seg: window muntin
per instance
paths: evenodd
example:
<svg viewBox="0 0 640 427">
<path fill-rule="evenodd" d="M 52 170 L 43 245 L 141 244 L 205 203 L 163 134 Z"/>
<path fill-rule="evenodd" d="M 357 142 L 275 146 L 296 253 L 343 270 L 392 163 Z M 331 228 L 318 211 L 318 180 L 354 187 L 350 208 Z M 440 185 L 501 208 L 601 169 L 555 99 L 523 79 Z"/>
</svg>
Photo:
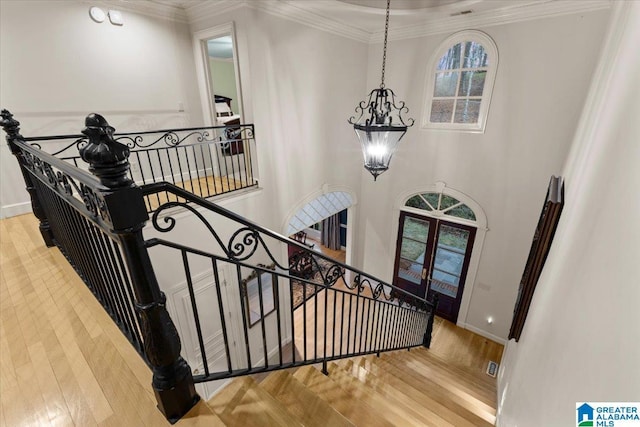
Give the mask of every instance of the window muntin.
<svg viewBox="0 0 640 427">
<path fill-rule="evenodd" d="M 484 131 L 497 63 L 497 50 L 494 43 L 486 34 L 475 31 L 467 31 L 454 35 L 445 41 L 432 61 L 428 75 L 427 97 L 423 124 L 425 128 L 455 129 L 475 131 Z"/>
<path fill-rule="evenodd" d="M 472 209 L 462 202 L 449 195 L 440 193 L 430 192 L 415 195 L 409 198 L 405 204 L 405 206 L 429 211 L 436 211 L 446 216 L 455 217 L 472 221 L 476 221 L 476 217 Z"/>
</svg>

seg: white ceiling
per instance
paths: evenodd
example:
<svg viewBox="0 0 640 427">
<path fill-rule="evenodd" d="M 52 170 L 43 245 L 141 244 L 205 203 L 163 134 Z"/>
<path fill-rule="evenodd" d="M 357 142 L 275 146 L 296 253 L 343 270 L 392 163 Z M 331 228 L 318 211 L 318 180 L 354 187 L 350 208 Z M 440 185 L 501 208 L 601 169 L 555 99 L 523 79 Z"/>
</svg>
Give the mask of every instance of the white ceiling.
<svg viewBox="0 0 640 427">
<path fill-rule="evenodd" d="M 390 39 L 409 38 L 452 31 L 467 28 L 493 25 L 570 13 L 577 13 L 609 7 L 612 0 L 391 0 L 390 27 Z M 387 0 L 142 0 L 118 0 L 124 5 L 138 9 L 145 5 L 149 8 L 162 9 L 163 15 L 174 16 L 181 15 L 186 22 L 198 21 L 238 7 L 248 7 L 279 15 L 292 20 L 359 40 L 371 42 L 381 41 L 384 28 L 384 18 Z"/>
</svg>

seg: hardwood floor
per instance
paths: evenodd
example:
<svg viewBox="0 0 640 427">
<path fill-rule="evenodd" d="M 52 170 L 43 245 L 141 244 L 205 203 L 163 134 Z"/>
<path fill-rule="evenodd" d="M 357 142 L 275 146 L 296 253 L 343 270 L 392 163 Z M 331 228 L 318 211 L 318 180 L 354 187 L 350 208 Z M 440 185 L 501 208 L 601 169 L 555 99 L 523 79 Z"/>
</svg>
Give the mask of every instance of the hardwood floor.
<svg viewBox="0 0 640 427">
<path fill-rule="evenodd" d="M 175 183 L 177 186 L 193 194 L 206 198 L 215 195 L 222 194 L 241 189 L 246 188 L 251 185 L 249 180 L 247 182 L 228 176 L 220 177 L 206 176 L 208 177 L 197 178 L 187 181 Z M 145 201 L 148 211 L 154 211 L 160 206 L 168 202 L 183 202 L 185 200 L 173 194 L 165 192 L 160 192 L 145 197 Z"/>
<path fill-rule="evenodd" d="M 19 426 L 157 426 L 170 425 L 157 409 L 151 383 L 151 372 L 80 279 L 57 248 L 46 248 L 38 231 L 38 224 L 33 215 L 24 215 L 0 221 L 0 424 L 10 427 Z M 179 425 L 223 425 L 207 405 L 200 402 Z"/>
<path fill-rule="evenodd" d="M 37 220 L 31 214 L 0 220 L 0 425 L 7 426 L 158 426 L 169 425 L 157 409 L 151 383 L 151 372 L 56 248 L 46 248 L 39 233 Z M 499 362 L 503 347 L 437 318 L 431 349 L 388 353 L 379 358 L 365 357 L 330 365 L 333 376 L 325 377 L 312 367 L 305 367 L 293 373 L 283 371 L 272 374 L 259 384 L 251 378 L 237 379 L 215 398 L 230 398 L 225 405 L 201 402 L 178 423 L 182 426 L 241 425 L 267 425 L 267 419 L 279 424 L 313 423 L 308 419 L 332 420 L 332 425 L 388 425 L 392 423 L 374 407 L 381 399 L 372 395 L 383 391 L 413 400 L 414 409 L 434 414 L 411 414 L 417 420 L 427 417 L 426 425 L 491 425 L 495 416 L 495 380 L 483 374 L 488 359 Z M 355 392 L 358 382 L 374 391 L 359 391 L 360 402 L 341 391 L 346 387 Z M 436 416 L 446 421 L 438 424 Z M 424 382 L 428 387 L 419 389 Z"/>
</svg>

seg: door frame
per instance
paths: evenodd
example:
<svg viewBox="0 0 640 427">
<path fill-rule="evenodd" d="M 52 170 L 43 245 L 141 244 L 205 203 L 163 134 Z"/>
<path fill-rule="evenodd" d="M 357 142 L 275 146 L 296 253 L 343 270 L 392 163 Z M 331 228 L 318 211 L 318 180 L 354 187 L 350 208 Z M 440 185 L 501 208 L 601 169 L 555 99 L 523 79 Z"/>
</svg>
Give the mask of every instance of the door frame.
<svg viewBox="0 0 640 427">
<path fill-rule="evenodd" d="M 399 215 L 401 210 L 431 217 L 465 225 L 470 225 L 476 227 L 476 233 L 466 278 L 464 282 L 463 295 L 456 325 L 486 336 L 487 333 L 467 324 L 470 303 L 473 292 L 485 238 L 487 231 L 489 231 L 487 217 L 482 207 L 474 199 L 462 192 L 446 186 L 445 182 L 439 181 L 434 184 L 415 188 L 400 193 L 396 199 L 394 205 L 389 246 L 394 248 L 393 258 L 395 262 L 395 242 L 398 235 Z M 405 206 L 408 199 L 414 195 L 428 192 L 442 193 L 453 197 L 467 205 L 475 213 L 476 222 L 448 216 Z"/>
<path fill-rule="evenodd" d="M 197 79 L 202 108 L 204 122 L 206 126 L 214 126 L 218 124 L 214 121 L 215 113 L 214 89 L 210 79 L 210 70 L 206 46 L 206 42 L 210 39 L 225 36 L 231 36 L 233 41 L 233 58 L 238 99 L 239 114 L 241 118 L 241 123 L 249 123 L 245 115 L 239 64 L 237 40 L 234 22 L 229 22 L 217 26 L 193 33 L 192 39 Z"/>
</svg>

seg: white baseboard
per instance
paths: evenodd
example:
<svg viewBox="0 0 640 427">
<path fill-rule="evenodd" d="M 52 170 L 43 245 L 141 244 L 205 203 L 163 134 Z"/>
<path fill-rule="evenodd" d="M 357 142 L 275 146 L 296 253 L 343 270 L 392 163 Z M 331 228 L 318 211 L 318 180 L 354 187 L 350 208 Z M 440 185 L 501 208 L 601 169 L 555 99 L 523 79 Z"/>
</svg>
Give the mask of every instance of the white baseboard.
<svg viewBox="0 0 640 427">
<path fill-rule="evenodd" d="M 2 219 L 24 214 L 27 213 L 32 212 L 31 202 L 23 202 L 20 203 L 2 206 L 0 209 L 0 217 Z"/>
<path fill-rule="evenodd" d="M 463 328 L 489 339 L 503 345 L 506 345 L 507 341 L 506 339 L 499 337 L 488 332 L 478 328 L 474 326 L 459 322 L 456 325 Z"/>
</svg>

